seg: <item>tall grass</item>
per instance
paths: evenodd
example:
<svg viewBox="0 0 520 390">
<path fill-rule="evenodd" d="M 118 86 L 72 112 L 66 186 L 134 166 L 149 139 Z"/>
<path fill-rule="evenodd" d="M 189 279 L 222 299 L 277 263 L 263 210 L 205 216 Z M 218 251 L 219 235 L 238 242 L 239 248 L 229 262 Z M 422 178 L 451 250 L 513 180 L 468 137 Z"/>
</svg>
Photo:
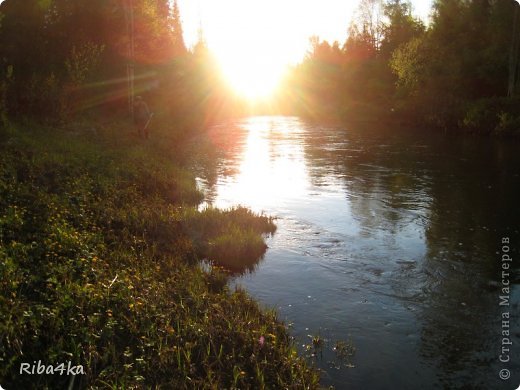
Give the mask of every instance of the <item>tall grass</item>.
<svg viewBox="0 0 520 390">
<path fill-rule="evenodd" d="M 106 125 L 95 137 L 47 128 L 11 127 L 0 132 L 0 383 L 6 388 L 32 389 L 87 388 L 93 389 L 146 388 L 180 389 L 187 388 L 316 388 L 319 377 L 296 353 L 286 330 L 273 313 L 263 310 L 242 291 L 229 291 L 218 269 L 206 272 L 196 265 L 203 256 L 233 266 L 247 257 L 261 254 L 266 249 L 261 234 L 275 231 L 272 220 L 241 208 L 224 211 L 214 209 L 198 212 L 196 208 L 201 198 L 190 173 L 178 163 L 179 155 L 170 157 L 172 150 L 182 150 L 178 145 L 142 143 L 124 134 L 124 129 Z M 19 375 L 20 364 L 40 360 L 50 365 L 68 361 L 83 365 L 86 374 L 73 378 L 57 375 Z"/>
<path fill-rule="evenodd" d="M 276 227 L 271 217 L 256 214 L 244 207 L 234 207 L 227 210 L 222 210 L 214 208 L 208 208 L 200 212 L 188 211 L 186 216 L 190 232 L 195 242 L 199 243 L 198 251 L 201 256 L 233 272 L 242 272 L 253 269 L 267 248 L 262 235 L 267 234 L 274 234 Z"/>
</svg>

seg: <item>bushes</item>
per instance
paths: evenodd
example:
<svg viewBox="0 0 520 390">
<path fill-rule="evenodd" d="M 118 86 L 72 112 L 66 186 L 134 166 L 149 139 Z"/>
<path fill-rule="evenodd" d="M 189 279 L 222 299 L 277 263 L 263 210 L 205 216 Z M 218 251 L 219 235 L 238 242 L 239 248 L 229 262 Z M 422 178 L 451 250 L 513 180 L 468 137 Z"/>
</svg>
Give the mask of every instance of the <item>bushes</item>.
<svg viewBox="0 0 520 390">
<path fill-rule="evenodd" d="M 479 100 L 469 105 L 464 118 L 460 124 L 463 129 L 470 132 L 484 134 L 494 134 L 502 136 L 516 136 L 520 135 L 520 112 L 518 109 L 520 101 L 518 99 L 502 98 L 491 98 Z"/>
<path fill-rule="evenodd" d="M 506 112 L 501 112 L 498 116 L 498 123 L 494 130 L 494 133 L 500 136 L 516 136 L 516 137 L 520 136 L 520 114 L 513 114 Z"/>
</svg>

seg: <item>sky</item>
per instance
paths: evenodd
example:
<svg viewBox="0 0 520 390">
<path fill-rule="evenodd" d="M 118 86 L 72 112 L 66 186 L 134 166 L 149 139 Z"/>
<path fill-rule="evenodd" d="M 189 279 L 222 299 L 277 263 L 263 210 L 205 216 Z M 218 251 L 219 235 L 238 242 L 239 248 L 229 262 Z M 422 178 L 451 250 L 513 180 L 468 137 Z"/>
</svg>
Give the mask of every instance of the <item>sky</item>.
<svg viewBox="0 0 520 390">
<path fill-rule="evenodd" d="M 202 27 L 206 42 L 218 60 L 224 72 L 237 89 L 257 95 L 270 91 L 280 78 L 288 64 L 295 64 L 301 60 L 309 48 L 309 37 L 316 35 L 331 42 L 336 40 L 342 43 L 346 40 L 348 26 L 360 0 L 199 0 L 177 0 L 179 7 L 187 46 L 191 48 L 197 40 L 199 27 Z M 413 0 L 414 14 L 426 20 L 430 11 L 432 0 Z"/>
<path fill-rule="evenodd" d="M 197 31 L 201 25 L 207 41 L 210 47 L 217 51 L 232 44 L 240 48 L 254 44 L 278 48 L 282 47 L 287 57 L 297 58 L 308 48 L 308 38 L 313 35 L 317 35 L 327 40 L 344 42 L 347 35 L 347 30 L 354 11 L 358 6 L 359 0 L 222 0 L 178 0 L 184 31 L 185 39 L 188 46 L 193 45 L 197 38 Z M 431 6 L 432 0 L 412 0 L 415 15 L 427 20 Z"/>
</svg>

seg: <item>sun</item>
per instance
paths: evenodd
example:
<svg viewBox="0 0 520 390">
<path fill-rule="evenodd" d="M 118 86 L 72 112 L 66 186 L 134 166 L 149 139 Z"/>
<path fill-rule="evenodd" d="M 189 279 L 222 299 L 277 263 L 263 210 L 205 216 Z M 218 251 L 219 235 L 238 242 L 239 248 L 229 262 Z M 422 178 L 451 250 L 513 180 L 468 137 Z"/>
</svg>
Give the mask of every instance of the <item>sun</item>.
<svg viewBox="0 0 520 390">
<path fill-rule="evenodd" d="M 279 84 L 286 65 L 277 61 L 275 57 L 270 57 L 252 56 L 248 57 L 226 56 L 220 60 L 222 69 L 225 77 L 231 87 L 238 95 L 251 101 L 267 99 L 273 95 Z"/>
<path fill-rule="evenodd" d="M 338 40 L 344 42 L 349 21 L 358 1 L 330 0 L 323 1 L 279 0 L 178 0 L 181 10 L 188 45 L 195 44 L 202 33 L 209 48 L 219 62 L 219 66 L 231 86 L 239 95 L 254 100 L 267 98 L 275 92 L 287 68 L 300 62 L 309 48 L 309 38 L 315 34 L 330 41 Z"/>
<path fill-rule="evenodd" d="M 218 60 L 220 67 L 229 83 L 238 94 L 250 99 L 262 99 L 270 96 L 276 89 L 287 67 L 299 63 L 304 57 L 309 48 L 309 37 L 317 36 L 332 43 L 337 40 L 341 46 L 346 41 L 348 26 L 360 1 L 330 0 L 318 1 L 284 0 L 177 0 L 180 6 L 186 40 L 189 46 L 195 45 L 202 31 L 209 48 Z M 413 0 L 414 5 L 424 20 L 431 7 L 432 0 Z"/>
<path fill-rule="evenodd" d="M 309 43 L 305 33 L 300 30 L 300 22 L 304 23 L 300 17 L 295 18 L 295 12 L 298 8 L 295 0 L 283 1 L 267 0 L 261 1 L 225 0 L 217 2 L 210 0 L 200 0 L 200 14 L 201 26 L 204 36 L 209 48 L 219 63 L 220 68 L 231 87 L 241 96 L 251 100 L 264 100 L 272 95 L 276 90 L 282 78 L 287 67 L 300 61 Z"/>
</svg>

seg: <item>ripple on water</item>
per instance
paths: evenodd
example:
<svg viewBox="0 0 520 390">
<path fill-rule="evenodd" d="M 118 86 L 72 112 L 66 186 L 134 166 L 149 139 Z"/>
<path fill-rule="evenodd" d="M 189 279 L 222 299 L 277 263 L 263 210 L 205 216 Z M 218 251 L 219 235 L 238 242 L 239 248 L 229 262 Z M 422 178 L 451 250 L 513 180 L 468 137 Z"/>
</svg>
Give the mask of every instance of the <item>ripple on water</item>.
<svg viewBox="0 0 520 390">
<path fill-rule="evenodd" d="M 495 253 L 503 233 L 520 243 L 518 224 L 520 213 L 515 195 L 520 192 L 520 155 L 513 145 L 494 145 L 483 139 L 460 140 L 423 132 L 403 132 L 393 129 L 383 133 L 369 129 L 338 128 L 306 124 L 296 117 L 248 118 L 234 125 L 235 138 L 227 137 L 218 161 L 217 176 L 199 181 L 216 205 L 242 204 L 277 217 L 278 230 L 269 243 L 269 249 L 263 261 L 254 273 L 235 280 L 266 305 L 279 308 L 281 318 L 293 324 L 291 331 L 300 345 L 309 342 L 308 335 L 321 334 L 326 340 L 322 359 L 315 362 L 324 372 L 322 384 L 353 388 L 409 388 L 497 388 L 496 374 L 499 367 L 495 351 L 500 342 L 497 330 L 497 292 L 501 282 Z M 333 343 L 337 340 L 351 340 L 357 351 L 350 362 L 355 368 L 331 366 L 328 362 L 334 360 Z M 512 307 L 518 304 L 520 293 L 515 287 Z M 226 126 L 222 126 L 214 132 L 226 132 Z M 520 356 L 515 351 L 515 362 L 520 362 Z M 520 245 L 513 249 L 517 258 Z M 518 333 L 513 342 L 520 344 Z"/>
</svg>

